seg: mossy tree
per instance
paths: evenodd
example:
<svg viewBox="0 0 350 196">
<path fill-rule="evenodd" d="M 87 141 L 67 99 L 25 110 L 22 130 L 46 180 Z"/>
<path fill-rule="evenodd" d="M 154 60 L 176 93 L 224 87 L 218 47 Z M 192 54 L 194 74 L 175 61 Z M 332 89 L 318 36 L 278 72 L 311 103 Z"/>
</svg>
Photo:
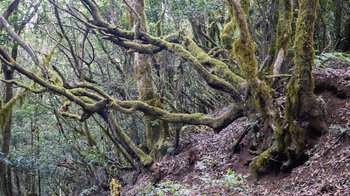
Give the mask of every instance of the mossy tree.
<svg viewBox="0 0 350 196">
<path fill-rule="evenodd" d="M 43 74 L 37 74 L 25 68 L 7 53 L 4 48 L 0 48 L 0 60 L 13 69 L 26 76 L 32 81 L 53 93 L 62 96 L 79 107 L 83 111 L 80 115 L 62 111 L 61 115 L 83 121 L 96 114 L 106 121 L 108 128 L 115 137 L 113 142 L 129 161 L 133 165 L 132 157 L 147 168 L 164 154 L 156 152 L 166 151 L 168 147 L 165 137 L 169 136 L 166 123 L 180 123 L 196 125 L 206 125 L 218 132 L 238 118 L 251 111 L 259 111 L 263 124 L 269 131 L 265 144 L 261 144 L 261 154 L 252 162 L 251 166 L 256 175 L 260 166 L 268 163 L 276 153 L 282 154 L 288 158 L 280 161 L 291 162 L 297 156 L 291 156 L 291 151 L 296 154 L 301 153 L 309 142 L 306 135 L 325 130 L 325 126 L 319 127 L 315 126 L 324 123 L 322 116 L 317 106 L 313 92 L 313 80 L 311 74 L 314 56 L 312 36 L 317 0 L 302 0 L 300 5 L 295 44 L 296 50 L 295 57 L 296 71 L 291 83 L 288 88 L 286 112 L 286 121 L 282 117 L 281 113 L 274 105 L 274 90 L 263 80 L 258 78 L 258 71 L 253 40 L 249 31 L 248 21 L 250 0 L 227 0 L 230 21 L 224 27 L 221 36 L 222 47 L 208 52 L 193 37 L 188 31 L 184 30 L 177 31 L 163 36 L 159 28 L 156 36 L 152 36 L 148 31 L 144 0 L 138 0 L 124 1 L 132 31 L 123 29 L 115 23 L 108 23 L 103 14 L 100 7 L 93 0 L 81 0 L 79 5 L 84 5 L 80 15 L 70 9 L 66 9 L 54 1 L 50 1 L 57 11 L 70 14 L 75 20 L 90 29 L 102 39 L 108 40 L 128 51 L 132 55 L 134 68 L 134 75 L 137 84 L 138 100 L 126 99 L 120 99 L 98 85 L 88 81 L 85 77 L 80 77 L 78 82 L 68 82 L 66 78 L 56 70 L 60 83 L 53 82 Z M 156 96 L 153 78 L 153 74 L 150 57 L 162 51 L 166 51 L 178 56 L 182 60 L 188 62 L 202 79 L 211 87 L 226 94 L 231 102 L 224 113 L 215 117 L 199 113 L 190 114 L 177 112 L 176 107 L 170 103 L 165 103 L 169 106 L 164 108 L 161 97 Z M 132 142 L 129 135 L 120 126 L 115 113 L 133 114 L 138 111 L 143 113 L 146 127 L 147 145 L 152 154 L 142 150 Z M 275 45 L 277 58 L 277 64 L 281 64 L 288 49 L 291 39 L 292 1 L 284 0 L 283 19 L 279 26 L 281 34 L 276 37 Z M 13 33 L 10 35 L 31 55 L 28 45 Z M 198 38 L 201 34 L 195 35 L 205 47 L 214 47 L 214 43 L 204 44 L 209 40 Z M 11 28 L 6 20 L 2 20 L 3 25 L 7 25 L 6 31 L 11 32 Z M 23 83 L 22 87 L 31 91 L 36 90 Z M 41 63 L 33 57 L 33 62 L 40 67 Z M 290 149 L 292 142 L 296 144 L 297 149 Z M 237 62 L 238 68 L 233 69 Z M 61 27 L 61 33 L 65 34 Z"/>
<path fill-rule="evenodd" d="M 14 97 L 13 86 L 10 82 L 5 84 L 3 100 L 0 100 L 0 110 L 3 109 L 3 111 L 0 111 L 0 130 L 2 137 L 0 142 L 1 146 L 0 165 L 0 186 L 1 190 L 0 193 L 4 194 L 5 196 L 9 196 L 13 195 L 12 190 L 12 180 L 11 171 L 5 162 L 5 160 L 9 153 L 10 147 L 11 136 L 12 120 L 12 109 L 14 104 L 16 100 L 22 98 L 23 92 Z M 9 81 L 14 79 L 14 70 L 5 63 L 3 63 L 0 65 L 4 75 L 4 79 Z M 16 10 L 20 1 L 18 0 L 14 0 L 9 6 L 3 14 L 4 18 L 8 19 L 12 13 Z M 14 44 L 11 50 L 11 57 L 16 60 L 17 57 L 19 44 Z M 18 15 L 16 14 L 13 16 L 15 17 L 16 27 L 15 31 L 20 32 L 24 27 L 19 27 Z M 4 26 L 0 24 L 0 33 L 4 27 Z"/>
<path fill-rule="evenodd" d="M 276 48 L 275 54 L 276 58 L 274 63 L 273 65 L 272 74 L 275 75 L 281 74 L 282 64 L 288 54 L 289 45 L 290 45 L 292 37 L 292 32 L 293 10 L 293 0 L 284 0 L 283 3 L 283 18 L 278 20 L 278 30 L 277 28 L 278 35 L 273 35 L 277 37 L 277 40 L 275 48 Z"/>
<path fill-rule="evenodd" d="M 296 152 L 300 153 L 305 150 L 306 147 L 311 146 L 315 135 L 318 136 L 325 132 L 328 129 L 324 119 L 324 115 L 319 107 L 317 99 L 314 94 L 314 82 L 312 72 L 315 66 L 314 63 L 314 59 L 315 53 L 313 43 L 314 43 L 313 39 L 316 16 L 316 10 L 318 2 L 317 0 L 313 0 L 307 1 L 305 0 L 300 2 L 300 9 L 297 24 L 295 46 L 295 56 L 294 60 L 295 66 L 295 72 L 290 83 L 288 85 L 288 90 L 286 100 L 286 121 L 288 122 L 290 134 L 296 144 Z"/>
<path fill-rule="evenodd" d="M 147 54 L 141 54 L 135 50 L 132 54 L 134 65 L 134 71 L 138 89 L 140 101 L 146 102 L 152 106 L 163 108 L 163 105 L 160 100 L 156 95 L 154 89 L 152 78 L 151 55 Z M 146 128 L 146 133 L 147 147 L 148 149 L 156 160 L 161 158 L 165 152 L 160 152 L 163 145 L 169 138 L 169 132 L 167 123 L 163 121 L 160 121 L 153 117 L 148 115 L 144 115 L 144 120 Z M 131 27 L 135 31 L 137 36 L 137 32 L 148 32 L 147 20 L 145 12 L 145 4 L 144 0 L 132 0 L 127 3 L 127 11 Z M 158 28 L 159 36 L 161 35 L 161 29 L 160 25 Z M 166 149 L 169 147 L 165 147 Z"/>
</svg>

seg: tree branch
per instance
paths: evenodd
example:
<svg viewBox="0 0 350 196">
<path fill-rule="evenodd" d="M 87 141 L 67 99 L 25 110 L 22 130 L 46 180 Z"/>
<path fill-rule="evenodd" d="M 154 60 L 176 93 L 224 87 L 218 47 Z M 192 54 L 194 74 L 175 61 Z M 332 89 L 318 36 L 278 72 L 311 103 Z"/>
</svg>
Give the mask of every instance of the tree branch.
<svg viewBox="0 0 350 196">
<path fill-rule="evenodd" d="M 22 83 L 15 80 L 8 80 L 0 79 L 0 81 L 1 81 L 8 84 L 14 84 L 18 86 L 26 89 L 34 93 L 42 93 L 48 91 L 45 89 L 40 89 L 32 88 L 32 87 Z"/>
<path fill-rule="evenodd" d="M 2 16 L 0 16 L 0 25 L 2 24 L 4 28 L 5 28 L 12 39 L 19 43 L 19 44 L 23 49 L 27 51 L 36 65 L 40 66 L 39 61 L 37 57 L 32 48 L 17 35 L 11 28 L 6 19 Z"/>
</svg>

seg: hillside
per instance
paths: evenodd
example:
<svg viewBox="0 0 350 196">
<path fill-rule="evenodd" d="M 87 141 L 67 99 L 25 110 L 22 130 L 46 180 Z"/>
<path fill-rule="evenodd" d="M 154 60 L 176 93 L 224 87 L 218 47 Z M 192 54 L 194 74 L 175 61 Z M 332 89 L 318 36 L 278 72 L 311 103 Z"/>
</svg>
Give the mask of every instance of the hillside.
<svg viewBox="0 0 350 196">
<path fill-rule="evenodd" d="M 350 195 L 350 189 L 350 82 L 350 65 L 334 61 L 326 64 L 324 69 L 319 68 L 314 71 L 316 86 L 316 94 L 324 103 L 327 121 L 330 125 L 330 133 L 324 133 L 316 145 L 307 152 L 306 162 L 289 172 L 283 173 L 279 170 L 280 163 L 276 163 L 274 168 L 266 168 L 260 172 L 261 177 L 258 181 L 254 180 L 248 165 L 255 155 L 254 143 L 262 132 L 256 127 L 246 135 L 240 144 L 238 152 L 233 153 L 232 145 L 252 123 L 245 117 L 238 119 L 218 134 L 208 127 L 200 126 L 192 126 L 185 129 L 181 136 L 180 145 L 174 155 L 167 155 L 152 167 L 152 175 L 139 175 L 135 184 L 128 184 L 132 174 L 125 175 L 121 184 L 125 183 L 123 190 L 124 195 L 147 194 L 145 195 L 159 194 L 158 191 L 164 191 L 165 195 L 243 195 Z M 236 175 L 231 173 L 232 181 L 228 182 L 230 178 L 222 177 L 230 171 L 234 171 Z M 238 174 L 248 175 L 247 179 L 239 178 Z M 214 179 L 226 179 L 222 182 Z"/>
</svg>

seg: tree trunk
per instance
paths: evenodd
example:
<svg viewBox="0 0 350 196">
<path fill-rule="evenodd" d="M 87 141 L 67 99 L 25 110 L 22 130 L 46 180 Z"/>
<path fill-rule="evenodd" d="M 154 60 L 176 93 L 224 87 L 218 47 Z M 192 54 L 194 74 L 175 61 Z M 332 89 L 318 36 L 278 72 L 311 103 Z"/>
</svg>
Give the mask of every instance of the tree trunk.
<svg viewBox="0 0 350 196">
<path fill-rule="evenodd" d="M 11 108 L 8 115 L 8 120 L 4 128 L 3 133 L 2 149 L 1 150 L 2 156 L 0 159 L 0 178 L 2 190 L 5 196 L 9 196 L 13 195 L 12 192 L 12 186 L 10 176 L 10 170 L 7 166 L 5 160 L 7 155 L 8 155 L 10 147 L 11 132 L 12 118 L 12 110 Z M 5 87 L 5 99 L 4 103 L 6 103 L 12 99 L 13 95 L 12 84 L 6 84 Z M 8 66 L 4 65 L 3 66 L 5 78 L 6 80 L 13 79 L 13 70 L 8 70 Z"/>
<path fill-rule="evenodd" d="M 273 72 L 273 67 L 272 67 L 276 52 L 278 32 L 278 24 L 280 16 L 280 0 L 273 0 L 272 3 L 272 7 L 271 11 L 273 12 L 272 16 L 271 27 L 271 37 L 268 54 L 267 60 L 264 63 L 263 67 L 260 68 L 259 78 L 263 79 L 266 75 L 271 75 Z"/>
<path fill-rule="evenodd" d="M 32 119 L 31 124 L 31 142 L 30 140 L 31 148 L 32 160 L 30 176 L 30 191 L 29 195 L 31 196 L 35 196 L 36 194 L 36 172 L 34 166 L 34 161 L 36 158 L 36 151 L 34 146 L 35 140 L 35 135 L 37 130 L 36 129 L 34 123 L 34 119 Z"/>
<path fill-rule="evenodd" d="M 343 0 L 334 0 L 335 8 L 334 14 L 335 14 L 334 24 L 335 32 L 335 48 L 337 49 L 340 44 L 341 38 L 342 38 L 341 34 L 342 20 L 343 2 Z"/>
<path fill-rule="evenodd" d="M 138 89 L 138 96 L 139 100 L 146 102 L 153 106 L 162 107 L 162 105 L 158 98 L 156 97 L 153 85 L 151 59 L 150 55 L 146 54 L 141 54 L 137 52 L 133 52 L 132 56 L 134 64 L 134 71 Z M 166 123 L 158 120 L 150 116 L 144 115 L 144 120 L 146 128 L 146 133 L 147 147 L 151 153 L 155 161 L 164 155 L 160 151 L 160 147 L 166 139 L 166 136 L 168 131 Z M 131 0 L 129 2 L 128 13 L 130 22 L 132 27 L 135 32 L 148 32 L 146 20 L 144 0 Z"/>
<path fill-rule="evenodd" d="M 289 131 L 296 145 L 296 152 L 297 154 L 303 151 L 307 147 L 311 147 L 315 136 L 319 136 L 328 129 L 328 128 L 323 115 L 319 107 L 318 102 L 313 92 L 314 90 L 314 80 L 312 75 L 312 71 L 314 67 L 314 59 L 315 53 L 313 44 L 314 40 L 313 39 L 316 16 L 317 0 L 302 0 L 300 3 L 300 8 L 297 22 L 295 46 L 295 73 L 289 85 L 286 99 L 286 119 L 289 126 Z"/>
<path fill-rule="evenodd" d="M 21 171 L 17 170 L 15 170 L 14 173 L 16 181 L 17 187 L 18 195 L 24 195 L 25 191 L 26 191 L 25 188 L 23 173 Z"/>
<path fill-rule="evenodd" d="M 6 126 L 1 125 L 0 130 L 4 127 L 2 138 L 2 146 L 1 150 L 2 156 L 0 156 L 0 189 L 1 187 L 0 193 L 2 192 L 6 196 L 13 196 L 12 190 L 12 186 L 11 173 L 5 162 L 6 156 L 8 155 L 10 147 L 11 132 L 12 122 L 12 109 L 10 109 L 6 115 L 7 117 L 4 122 Z M 3 103 L 4 105 L 10 101 L 13 97 L 13 89 L 12 84 L 6 84 L 4 92 L 5 92 L 4 101 Z M 6 20 L 10 15 L 18 6 L 20 0 L 14 0 L 8 7 L 3 15 Z M 2 68 L 4 75 L 5 80 L 12 80 L 13 78 L 14 70 L 2 63 Z M 15 44 L 12 49 L 12 58 L 16 60 L 18 49 L 18 44 Z M 0 31 L 2 30 L 3 26 L 0 24 Z"/>
<path fill-rule="evenodd" d="M 2 186 L 3 187 L 3 191 L 5 196 L 9 195 L 13 195 L 12 190 L 11 172 L 9 170 L 6 165 L 5 161 L 4 161 L 0 159 L 0 187 Z M 10 147 L 11 134 L 12 120 L 12 109 L 10 109 L 8 114 L 8 118 L 3 131 L 2 146 L 1 152 L 2 152 L 5 159 L 7 155 L 8 155 Z M 12 84 L 5 83 L 5 96 L 4 105 L 10 101 L 13 97 L 13 89 Z M 4 64 L 3 63 L 2 68 L 4 72 L 4 76 L 5 80 L 12 80 L 14 75 L 14 70 Z M 13 59 L 16 59 L 18 51 L 18 44 L 15 44 L 12 49 L 12 53 L 11 55 Z"/>
<path fill-rule="evenodd" d="M 88 143 L 89 146 L 92 147 L 96 145 L 96 143 L 92 137 L 88 127 L 88 125 L 86 121 L 86 120 L 80 124 L 82 124 L 82 129 L 87 139 Z"/>
</svg>

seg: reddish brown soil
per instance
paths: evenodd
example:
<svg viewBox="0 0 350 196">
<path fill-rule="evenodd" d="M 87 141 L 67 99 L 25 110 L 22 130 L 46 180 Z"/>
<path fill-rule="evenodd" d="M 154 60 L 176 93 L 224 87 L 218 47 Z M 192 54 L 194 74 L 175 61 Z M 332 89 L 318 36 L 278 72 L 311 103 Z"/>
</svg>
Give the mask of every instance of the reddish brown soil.
<svg viewBox="0 0 350 196">
<path fill-rule="evenodd" d="M 251 148 L 254 142 L 252 138 L 257 135 L 252 132 L 245 136 L 240 146 L 239 154 L 233 154 L 232 145 L 244 130 L 248 122 L 246 117 L 237 120 L 218 134 L 205 127 L 195 126 L 187 130 L 181 138 L 179 147 L 176 155 L 167 155 L 152 167 L 154 178 L 146 174 L 140 175 L 135 185 L 129 184 L 123 187 L 123 195 L 136 195 L 138 189 L 148 187 L 150 180 L 162 183 L 169 180 L 182 185 L 188 184 L 192 191 L 190 195 L 284 195 L 350 195 L 350 110 L 350 67 L 342 68 L 324 70 L 317 69 L 314 74 L 316 82 L 316 92 L 321 102 L 327 115 L 327 122 L 334 125 L 330 132 L 323 135 L 315 146 L 306 153 L 310 157 L 307 162 L 288 173 L 282 173 L 270 172 L 261 176 L 260 180 L 255 183 L 248 165 L 249 161 L 256 156 Z M 229 168 L 237 173 L 250 174 L 246 183 L 250 186 L 246 192 L 236 191 L 230 192 L 219 186 L 208 186 L 196 176 L 209 176 L 213 179 L 222 177 Z M 124 183 L 128 182 L 128 177 L 124 176 Z"/>
</svg>

